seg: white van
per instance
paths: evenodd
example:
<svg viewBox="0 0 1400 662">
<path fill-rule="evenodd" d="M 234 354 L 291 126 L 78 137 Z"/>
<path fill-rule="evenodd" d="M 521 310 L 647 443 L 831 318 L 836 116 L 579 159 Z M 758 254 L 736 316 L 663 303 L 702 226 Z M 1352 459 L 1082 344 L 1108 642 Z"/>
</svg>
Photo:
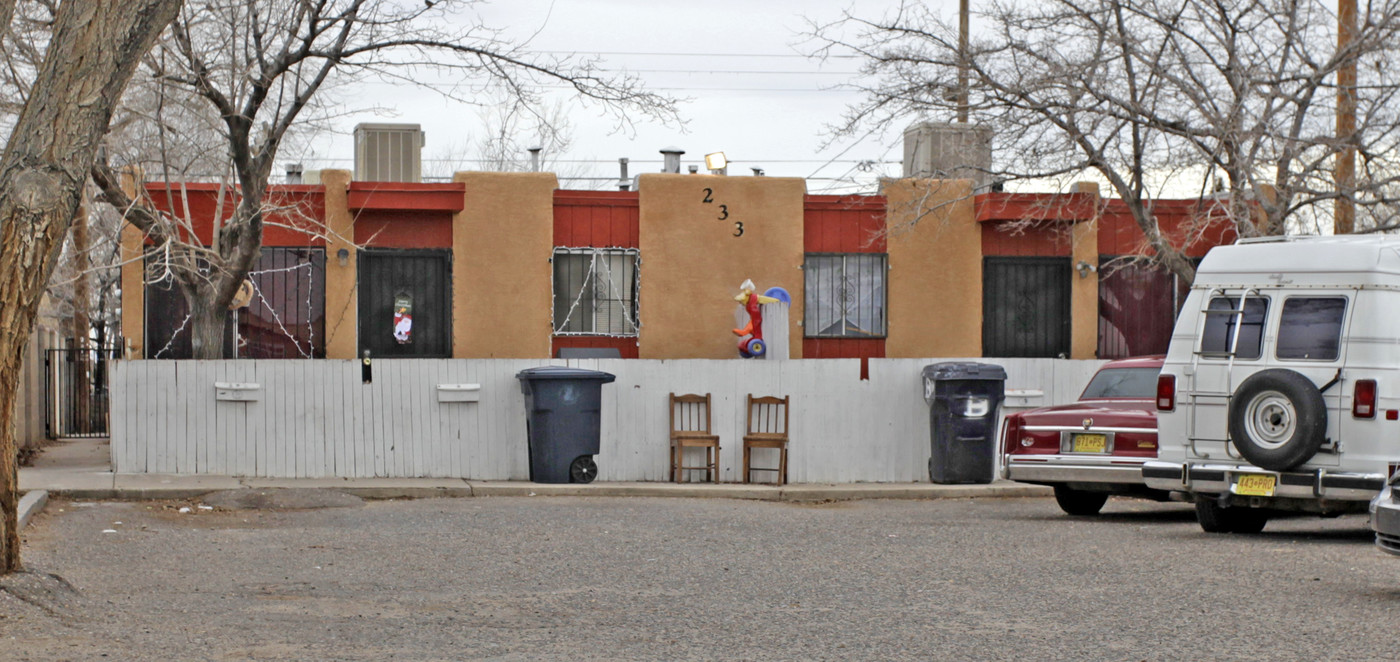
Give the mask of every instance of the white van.
<svg viewBox="0 0 1400 662">
<path fill-rule="evenodd" d="M 1326 515 L 1363 511 L 1400 463 L 1400 237 L 1380 236 L 1256 238 L 1212 249 L 1203 261 L 1176 323 L 1157 388 L 1159 459 L 1144 464 L 1143 475 L 1148 487 L 1188 494 L 1195 503 L 1200 526 L 1208 532 L 1258 532 L 1273 510 L 1307 511 Z"/>
</svg>

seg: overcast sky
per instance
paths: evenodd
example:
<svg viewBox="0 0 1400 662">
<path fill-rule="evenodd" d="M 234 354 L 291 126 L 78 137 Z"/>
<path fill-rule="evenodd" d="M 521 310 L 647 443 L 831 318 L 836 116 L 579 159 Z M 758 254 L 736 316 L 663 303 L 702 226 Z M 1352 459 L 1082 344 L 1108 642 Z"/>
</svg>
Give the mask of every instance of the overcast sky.
<svg viewBox="0 0 1400 662">
<path fill-rule="evenodd" d="M 868 183 L 878 174 L 898 174 L 899 136 L 894 135 L 822 148 L 827 124 L 836 123 L 855 93 L 834 88 L 854 77 L 859 61 L 838 57 L 821 62 L 805 57 L 816 45 L 802 42 L 807 20 L 830 21 L 853 4 L 853 0 L 712 0 L 705 2 L 654 0 L 504 0 L 483 4 L 478 11 L 486 25 L 498 28 L 517 41 L 530 40 L 530 50 L 603 56 L 606 68 L 633 71 L 655 89 L 692 100 L 682 106 L 686 129 L 649 124 L 637 124 L 634 135 L 614 132 L 615 120 L 599 116 L 597 108 L 570 109 L 572 145 L 558 170 L 604 178 L 617 178 L 619 156 L 631 159 L 631 174 L 660 171 L 661 147 L 675 146 L 685 150 L 684 165 L 699 163 L 706 152 L 723 151 L 732 162 L 730 175 L 749 175 L 751 166 L 763 168 L 768 175 L 809 178 L 808 190 L 818 193 L 854 175 Z M 350 132 L 358 122 L 420 123 L 426 132 L 425 173 L 441 170 L 440 158 L 469 158 L 484 129 L 478 108 L 442 99 L 427 91 L 377 84 L 343 95 L 347 98 L 374 98 L 394 108 L 392 113 L 356 112 L 337 121 L 339 134 L 318 139 L 302 158 L 309 169 L 350 166 L 354 151 Z M 855 11 L 869 16 L 880 16 L 895 0 L 862 0 Z M 566 188 L 601 188 L 604 183 L 562 182 Z M 931 0 L 951 13 L 956 11 L 956 0 Z"/>
</svg>

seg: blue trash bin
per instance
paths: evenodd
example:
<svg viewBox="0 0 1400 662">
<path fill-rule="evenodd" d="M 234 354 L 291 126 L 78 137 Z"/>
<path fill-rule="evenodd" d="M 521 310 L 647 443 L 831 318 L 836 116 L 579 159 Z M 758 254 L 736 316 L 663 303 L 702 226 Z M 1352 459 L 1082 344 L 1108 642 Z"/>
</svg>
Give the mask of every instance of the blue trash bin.
<svg viewBox="0 0 1400 662">
<path fill-rule="evenodd" d="M 526 402 L 530 468 L 530 481 L 542 483 L 589 483 L 597 476 L 597 467 L 593 458 L 600 450 L 601 385 L 615 381 L 615 376 L 605 372 L 556 366 L 526 369 L 517 373 Z"/>
</svg>

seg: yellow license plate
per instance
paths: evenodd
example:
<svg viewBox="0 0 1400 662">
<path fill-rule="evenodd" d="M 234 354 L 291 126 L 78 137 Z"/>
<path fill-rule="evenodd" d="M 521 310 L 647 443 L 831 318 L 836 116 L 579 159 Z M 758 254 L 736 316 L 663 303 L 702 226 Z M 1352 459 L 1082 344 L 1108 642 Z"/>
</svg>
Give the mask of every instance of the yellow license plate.
<svg viewBox="0 0 1400 662">
<path fill-rule="evenodd" d="M 1275 494 L 1276 477 L 1271 475 L 1246 474 L 1238 476 L 1233 486 L 1233 492 L 1238 495 L 1271 497 Z"/>
<path fill-rule="evenodd" d="M 1074 434 L 1073 438 L 1071 450 L 1078 453 L 1102 453 L 1106 452 L 1106 435 L 1100 434 Z"/>
</svg>

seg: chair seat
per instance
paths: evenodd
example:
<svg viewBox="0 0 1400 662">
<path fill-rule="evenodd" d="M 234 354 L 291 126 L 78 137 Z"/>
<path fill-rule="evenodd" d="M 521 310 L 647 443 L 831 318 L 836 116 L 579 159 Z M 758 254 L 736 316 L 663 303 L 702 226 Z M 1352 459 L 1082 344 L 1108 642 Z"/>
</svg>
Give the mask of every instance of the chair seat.
<svg viewBox="0 0 1400 662">
<path fill-rule="evenodd" d="M 703 433 L 689 432 L 679 432 L 672 435 L 671 439 L 673 443 L 684 443 L 688 444 L 701 443 L 718 443 L 719 437 L 716 435 Z"/>
<path fill-rule="evenodd" d="M 788 439 L 787 434 L 777 433 L 752 433 L 744 436 L 743 439 L 746 442 L 769 442 L 786 443 Z"/>
</svg>

